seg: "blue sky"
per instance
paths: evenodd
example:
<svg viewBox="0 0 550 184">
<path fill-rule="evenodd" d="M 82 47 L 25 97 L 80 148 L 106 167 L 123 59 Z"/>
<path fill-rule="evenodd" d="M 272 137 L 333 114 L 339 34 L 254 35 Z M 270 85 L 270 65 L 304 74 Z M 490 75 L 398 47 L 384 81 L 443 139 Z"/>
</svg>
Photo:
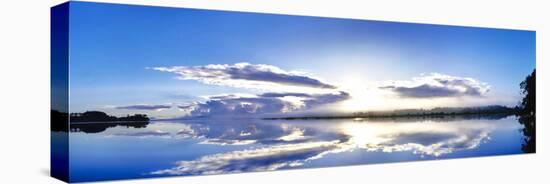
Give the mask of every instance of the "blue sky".
<svg viewBox="0 0 550 184">
<path fill-rule="evenodd" d="M 208 102 L 216 99 L 204 96 L 241 94 L 231 97 L 232 101 L 246 97 L 246 103 L 268 103 L 258 97 L 265 93 L 308 92 L 309 95 L 287 96 L 297 109 L 327 109 L 321 106 L 337 107 L 351 111 L 391 108 L 401 108 L 394 103 L 401 102 L 403 108 L 438 106 L 445 104 L 460 106 L 494 103 L 513 106 L 519 98 L 519 84 L 535 67 L 535 31 L 525 31 L 370 21 L 236 12 L 72 2 L 70 13 L 70 68 L 71 110 L 76 112 L 88 110 L 100 110 L 115 114 L 144 113 L 159 117 L 170 117 L 181 116 L 194 110 L 208 108 Z M 192 66 L 205 66 L 210 64 L 220 65 L 224 70 L 206 70 L 210 72 L 234 71 L 246 68 L 283 75 L 284 80 L 305 79 L 333 85 L 335 89 L 323 89 L 301 90 L 283 87 L 299 84 L 286 81 L 261 80 L 241 73 L 225 73 L 230 79 L 220 81 L 188 73 L 199 71 Z M 137 105 L 148 106 L 166 105 L 173 108 L 161 109 L 131 108 Z M 432 96 L 417 96 L 407 93 L 428 90 Z M 453 86 L 446 86 L 451 83 L 441 83 L 441 78 L 452 81 Z M 169 69 L 173 67 L 188 67 L 168 71 L 158 67 Z M 193 109 L 177 108 L 194 105 Z M 249 63 L 239 67 L 236 63 Z"/>
</svg>

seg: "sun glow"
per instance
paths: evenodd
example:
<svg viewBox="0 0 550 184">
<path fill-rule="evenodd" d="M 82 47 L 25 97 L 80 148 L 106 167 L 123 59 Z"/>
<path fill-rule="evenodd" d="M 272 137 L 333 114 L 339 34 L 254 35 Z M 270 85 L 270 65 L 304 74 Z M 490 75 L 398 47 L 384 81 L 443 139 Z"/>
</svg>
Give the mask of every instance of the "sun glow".
<svg viewBox="0 0 550 184">
<path fill-rule="evenodd" d="M 346 76 L 342 81 L 339 85 L 340 85 L 342 89 L 349 92 L 351 96 L 350 99 L 342 102 L 340 107 L 342 111 L 352 112 L 369 110 L 371 109 L 375 109 L 379 108 L 381 103 L 383 100 L 383 95 L 374 87 L 368 87 L 373 85 L 368 84 L 364 78 L 360 76 Z"/>
<path fill-rule="evenodd" d="M 370 82 L 366 77 L 357 75 L 350 75 L 341 79 L 338 84 L 340 87 L 339 89 L 350 93 L 351 98 L 338 104 L 337 108 L 341 111 L 346 112 L 378 111 L 402 109 L 408 109 L 431 108 L 442 106 L 452 106 L 463 103 L 469 99 L 466 97 L 458 98 L 447 98 L 443 97 L 439 98 L 403 98 L 391 92 L 392 91 L 383 90 L 379 88 L 382 84 L 378 82 Z"/>
</svg>

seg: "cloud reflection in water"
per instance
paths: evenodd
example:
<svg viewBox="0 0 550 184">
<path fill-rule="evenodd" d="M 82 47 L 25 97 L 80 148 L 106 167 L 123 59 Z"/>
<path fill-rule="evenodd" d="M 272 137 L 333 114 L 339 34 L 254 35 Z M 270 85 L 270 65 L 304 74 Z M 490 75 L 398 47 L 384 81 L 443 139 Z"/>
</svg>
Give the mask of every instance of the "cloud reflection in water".
<svg viewBox="0 0 550 184">
<path fill-rule="evenodd" d="M 494 124 L 481 120 L 473 122 L 459 121 L 448 123 L 427 121 L 410 123 L 382 122 L 355 122 L 346 120 L 330 121 L 293 121 L 292 123 L 280 122 L 222 123 L 200 123 L 192 124 L 188 127 L 199 129 L 190 131 L 195 133 L 194 138 L 201 137 L 201 144 L 235 145 L 252 145 L 247 149 L 203 156 L 197 159 L 180 161 L 172 168 L 150 172 L 151 174 L 174 175 L 193 175 L 231 173 L 254 171 L 266 171 L 299 166 L 309 161 L 319 159 L 327 154 L 354 151 L 387 152 L 409 152 L 423 156 L 431 156 L 436 157 L 462 150 L 474 149 L 483 142 L 490 139 L 490 134 L 495 128 Z"/>
<path fill-rule="evenodd" d="M 337 149 L 338 143 L 334 142 L 317 142 L 309 143 L 287 144 L 277 145 L 256 149 L 238 151 L 204 156 L 196 160 L 188 161 L 182 161 L 178 162 L 176 167 L 164 170 L 152 172 L 152 174 L 168 174 L 172 175 L 187 174 L 197 175 L 198 174 L 212 174 L 231 173 L 251 171 L 262 171 L 275 170 L 287 166 L 294 166 L 301 165 L 303 161 L 317 156 L 322 153 L 330 150 Z"/>
</svg>

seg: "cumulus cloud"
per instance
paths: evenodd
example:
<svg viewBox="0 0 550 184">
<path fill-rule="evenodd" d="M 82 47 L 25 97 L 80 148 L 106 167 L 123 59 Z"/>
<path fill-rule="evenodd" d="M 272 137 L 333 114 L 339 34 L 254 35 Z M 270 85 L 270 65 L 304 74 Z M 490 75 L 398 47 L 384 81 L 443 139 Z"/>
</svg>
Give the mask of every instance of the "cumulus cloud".
<svg viewBox="0 0 550 184">
<path fill-rule="evenodd" d="M 274 88 L 282 86 L 292 86 L 327 89 L 335 89 L 336 87 L 309 76 L 300 73 L 285 71 L 275 66 L 262 64 L 237 63 L 233 65 L 221 64 L 214 64 L 202 66 L 195 66 L 191 67 L 187 66 L 159 67 L 151 68 L 155 70 L 174 73 L 178 75 L 178 79 L 185 80 L 195 80 L 206 84 L 236 87 L 255 88 L 265 89 L 266 88 Z"/>
<path fill-rule="evenodd" d="M 340 91 L 339 93 L 329 94 L 327 94 L 315 96 L 312 98 L 308 98 L 305 100 L 303 100 L 304 106 L 307 108 L 312 108 L 326 104 L 328 104 L 346 100 L 350 98 L 350 94 L 346 92 Z"/>
<path fill-rule="evenodd" d="M 432 73 L 427 75 L 422 75 L 421 77 L 417 77 L 410 81 L 394 81 L 389 84 L 378 87 L 381 89 L 390 90 L 402 97 L 415 98 L 425 98 L 448 97 L 470 96 L 475 97 L 481 97 L 489 92 L 490 86 L 487 84 L 471 78 L 451 76 L 437 73 Z"/>
<path fill-rule="evenodd" d="M 168 109 L 172 107 L 168 105 L 131 105 L 129 106 L 119 106 L 114 108 L 118 109 L 133 110 L 159 110 Z"/>
<path fill-rule="evenodd" d="M 298 97 L 311 97 L 311 95 L 310 94 L 300 93 L 276 93 L 270 92 L 272 93 L 264 93 L 258 96 L 265 97 L 285 97 L 289 96 Z"/>
<path fill-rule="evenodd" d="M 300 110 L 304 110 L 311 109 L 316 107 L 349 99 L 350 95 L 345 92 L 337 92 L 339 93 L 316 94 L 294 93 L 268 93 L 257 95 L 233 95 L 235 94 L 212 96 L 205 102 L 197 102 L 190 104 L 177 106 L 182 110 L 187 112 L 189 116 L 194 117 L 203 116 L 225 116 L 229 115 L 233 116 L 246 115 L 259 115 L 285 113 Z"/>
</svg>

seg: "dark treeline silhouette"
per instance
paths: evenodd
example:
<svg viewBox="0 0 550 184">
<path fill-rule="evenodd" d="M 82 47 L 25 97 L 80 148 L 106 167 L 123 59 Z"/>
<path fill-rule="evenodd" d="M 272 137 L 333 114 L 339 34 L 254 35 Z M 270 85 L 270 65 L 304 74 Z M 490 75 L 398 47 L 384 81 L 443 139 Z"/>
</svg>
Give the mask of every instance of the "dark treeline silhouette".
<svg viewBox="0 0 550 184">
<path fill-rule="evenodd" d="M 110 116 L 103 112 L 97 111 L 87 111 L 83 113 L 71 113 L 70 116 L 70 122 L 111 122 L 126 121 L 130 122 L 133 121 L 149 121 L 149 119 L 146 115 L 142 114 L 128 115 L 125 117 L 120 117 Z"/>
<path fill-rule="evenodd" d="M 413 119 L 411 120 L 420 119 L 463 119 L 499 119 L 517 114 L 519 110 L 518 108 L 513 108 L 497 105 L 490 105 L 492 106 L 469 107 L 441 107 L 430 109 L 407 109 L 387 111 L 380 111 L 358 112 L 350 114 L 338 115 L 313 115 L 303 116 L 283 117 L 265 118 L 263 119 L 274 120 L 281 119 L 285 120 L 302 119 L 350 119 L 354 118 L 381 119 Z"/>
<path fill-rule="evenodd" d="M 527 153 L 535 153 L 536 151 L 536 98 L 535 100 L 536 92 L 536 68 L 531 74 L 527 76 L 525 80 L 520 83 L 521 92 L 524 96 L 519 106 L 520 112 L 518 116 L 519 122 L 525 127 L 521 130 L 524 135 L 524 142 L 522 146 L 522 150 Z"/>
<path fill-rule="evenodd" d="M 67 132 L 70 130 L 71 132 L 75 132 L 96 133 L 104 131 L 108 128 L 119 126 L 123 126 L 137 128 L 142 128 L 146 127 L 149 123 L 149 119 L 147 115 L 141 114 L 129 115 L 121 117 L 110 116 L 103 112 L 97 111 L 89 111 L 82 113 L 72 113 L 69 115 L 68 113 L 60 112 L 56 110 L 51 110 L 51 130 L 55 132 L 61 132 L 59 131 Z M 70 123 L 70 129 L 68 128 Z"/>
</svg>

